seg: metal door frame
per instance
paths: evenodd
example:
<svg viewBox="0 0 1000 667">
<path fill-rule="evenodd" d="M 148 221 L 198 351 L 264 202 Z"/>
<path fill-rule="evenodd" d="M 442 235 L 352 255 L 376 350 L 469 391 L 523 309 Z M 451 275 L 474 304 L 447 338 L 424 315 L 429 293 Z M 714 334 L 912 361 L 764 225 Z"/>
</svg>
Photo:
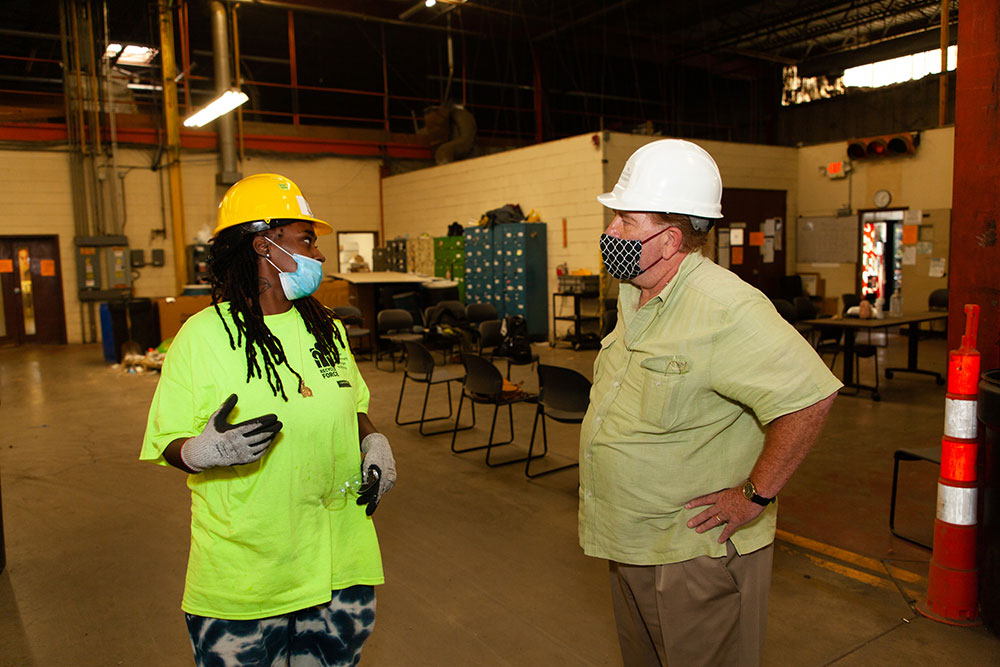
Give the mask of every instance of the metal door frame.
<svg viewBox="0 0 1000 667">
<path fill-rule="evenodd" d="M 0 244 L 9 244 L 11 251 L 11 260 L 15 266 L 15 270 L 12 274 L 13 280 L 17 280 L 17 269 L 16 245 L 34 242 L 49 242 L 54 250 L 55 274 L 54 278 L 58 286 L 57 303 L 50 306 L 57 308 L 58 317 L 56 344 L 67 344 L 67 336 L 65 298 L 62 280 L 63 274 L 59 241 L 59 236 L 54 234 L 44 234 L 40 235 L 0 235 Z M 6 321 L 8 335 L 1 340 L 0 344 L 16 346 L 36 342 L 36 338 L 29 338 L 24 330 L 24 312 L 19 285 L 14 285 L 12 292 L 14 298 L 8 310 L 14 316 Z M 7 308 L 7 294 L 3 300 Z"/>
</svg>

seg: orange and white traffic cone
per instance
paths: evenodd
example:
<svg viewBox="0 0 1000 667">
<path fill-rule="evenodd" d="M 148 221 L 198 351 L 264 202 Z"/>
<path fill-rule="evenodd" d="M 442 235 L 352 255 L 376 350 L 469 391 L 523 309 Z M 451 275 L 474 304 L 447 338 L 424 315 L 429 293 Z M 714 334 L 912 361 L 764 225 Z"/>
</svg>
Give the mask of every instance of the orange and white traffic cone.
<svg viewBox="0 0 1000 667">
<path fill-rule="evenodd" d="M 975 349 L 979 312 L 979 305 L 967 304 L 965 310 L 967 318 L 965 331 L 960 348 L 949 353 L 948 389 L 946 399 L 944 436 L 942 442 L 941 472 L 938 483 L 937 510 L 934 528 L 933 553 L 930 565 L 927 600 L 917 604 L 917 611 L 924 616 L 948 624 L 965 626 L 978 625 L 978 572 L 976 560 L 977 522 L 977 495 L 976 462 L 978 451 L 977 397 L 981 354 Z"/>
</svg>

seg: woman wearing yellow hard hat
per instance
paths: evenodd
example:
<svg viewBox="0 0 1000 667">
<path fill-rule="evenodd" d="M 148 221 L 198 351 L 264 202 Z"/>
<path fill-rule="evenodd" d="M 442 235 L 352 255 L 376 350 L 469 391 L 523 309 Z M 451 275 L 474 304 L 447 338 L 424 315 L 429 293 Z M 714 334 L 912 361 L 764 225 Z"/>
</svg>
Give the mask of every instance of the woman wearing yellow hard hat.
<svg viewBox="0 0 1000 667">
<path fill-rule="evenodd" d="M 233 184 L 220 203 L 210 260 L 213 305 L 187 320 L 169 349 L 151 407 L 140 459 L 186 470 L 192 499 L 191 542 L 183 605 L 197 664 L 275 664 L 295 657 L 326 665 L 355 665 L 375 620 L 374 586 L 384 581 L 378 544 L 371 515 L 397 476 L 389 442 L 367 418 L 369 392 L 346 342 L 345 329 L 331 312 L 310 295 L 320 286 L 324 257 L 316 245 L 317 236 L 332 232 L 330 224 L 315 217 L 297 185 L 277 174 L 256 174 Z"/>
</svg>

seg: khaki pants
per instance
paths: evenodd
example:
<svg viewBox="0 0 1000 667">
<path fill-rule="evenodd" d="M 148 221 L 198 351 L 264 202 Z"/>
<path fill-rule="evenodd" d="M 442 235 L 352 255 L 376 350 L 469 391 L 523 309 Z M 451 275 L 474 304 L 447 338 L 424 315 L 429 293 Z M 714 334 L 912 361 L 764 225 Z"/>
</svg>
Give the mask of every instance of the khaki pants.
<svg viewBox="0 0 1000 667">
<path fill-rule="evenodd" d="M 740 557 L 731 543 L 727 541 L 727 556 L 718 558 L 704 556 L 677 563 L 653 566 L 636 566 L 609 561 L 613 605 L 623 660 L 626 667 L 676 667 L 717 666 L 753 667 L 760 664 L 763 648 L 773 552 L 773 544 Z"/>
</svg>

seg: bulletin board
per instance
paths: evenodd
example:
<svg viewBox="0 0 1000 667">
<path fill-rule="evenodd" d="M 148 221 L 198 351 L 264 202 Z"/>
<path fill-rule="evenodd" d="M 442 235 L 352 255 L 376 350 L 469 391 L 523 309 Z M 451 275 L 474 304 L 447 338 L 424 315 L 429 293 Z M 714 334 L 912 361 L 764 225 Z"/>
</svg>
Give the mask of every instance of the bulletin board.
<svg viewBox="0 0 1000 667">
<path fill-rule="evenodd" d="M 800 217 L 797 222 L 797 232 L 796 239 L 797 251 L 796 260 L 800 263 L 856 263 L 858 258 L 858 221 L 855 216 L 845 217 Z"/>
</svg>

